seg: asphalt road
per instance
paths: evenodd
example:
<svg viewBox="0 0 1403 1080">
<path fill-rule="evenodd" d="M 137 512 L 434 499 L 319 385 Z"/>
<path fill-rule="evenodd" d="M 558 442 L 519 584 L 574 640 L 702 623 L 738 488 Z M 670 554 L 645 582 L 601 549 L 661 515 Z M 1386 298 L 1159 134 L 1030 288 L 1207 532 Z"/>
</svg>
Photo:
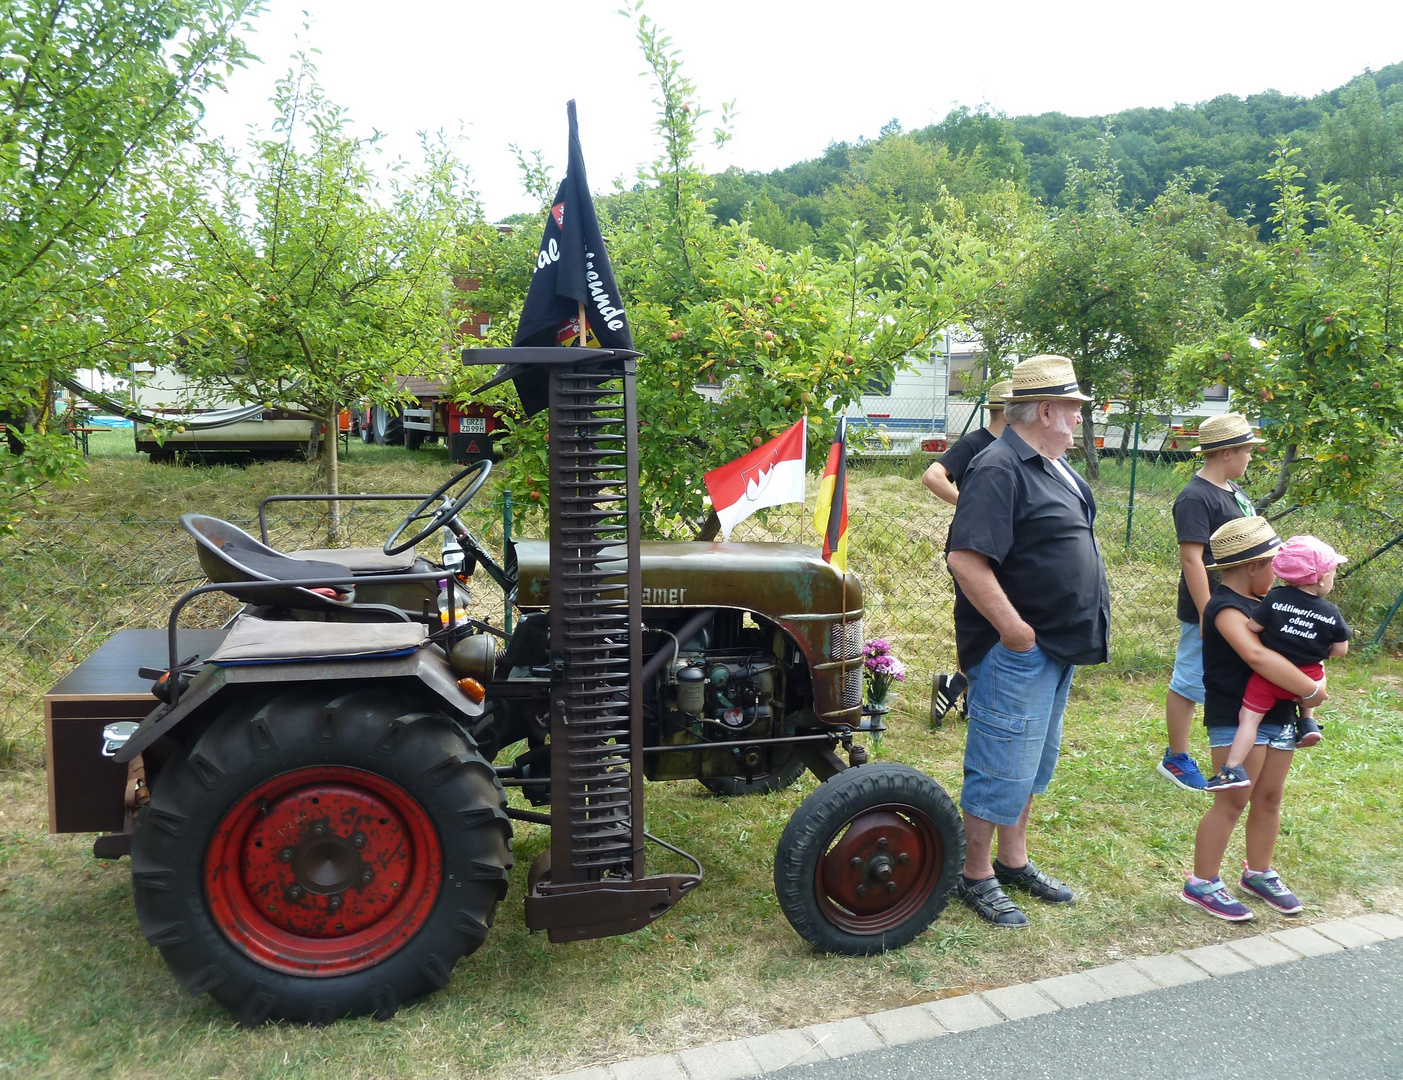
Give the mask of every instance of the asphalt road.
<svg viewBox="0 0 1403 1080">
<path fill-rule="evenodd" d="M 1117 1080 L 1148 1077 L 1184 1080 L 1403 1080 L 1403 938 L 1327 955 L 967 1031 L 924 1042 L 769 1073 L 766 1080 L 1064 1080 Z"/>
</svg>

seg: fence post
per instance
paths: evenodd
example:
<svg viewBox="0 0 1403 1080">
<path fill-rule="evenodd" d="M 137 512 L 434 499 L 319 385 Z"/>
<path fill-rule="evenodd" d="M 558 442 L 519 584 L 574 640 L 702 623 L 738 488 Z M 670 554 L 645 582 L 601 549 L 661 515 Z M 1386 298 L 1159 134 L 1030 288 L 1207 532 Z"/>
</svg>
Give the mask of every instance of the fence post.
<svg viewBox="0 0 1403 1080">
<path fill-rule="evenodd" d="M 503 491 L 503 565 L 509 565 L 512 530 L 512 492 L 508 489 Z M 512 600 L 510 594 L 504 594 L 504 629 L 509 634 L 513 631 Z"/>
<path fill-rule="evenodd" d="M 1130 480 L 1127 513 L 1127 518 L 1125 544 L 1126 550 L 1130 548 L 1133 517 L 1138 457 L 1138 445 L 1140 429 L 1140 417 L 1137 413 L 1134 425 Z"/>
<path fill-rule="evenodd" d="M 1372 645 L 1378 645 L 1382 639 L 1389 626 L 1403 604 L 1403 592 L 1400 592 L 1390 608 L 1370 643 Z"/>
</svg>

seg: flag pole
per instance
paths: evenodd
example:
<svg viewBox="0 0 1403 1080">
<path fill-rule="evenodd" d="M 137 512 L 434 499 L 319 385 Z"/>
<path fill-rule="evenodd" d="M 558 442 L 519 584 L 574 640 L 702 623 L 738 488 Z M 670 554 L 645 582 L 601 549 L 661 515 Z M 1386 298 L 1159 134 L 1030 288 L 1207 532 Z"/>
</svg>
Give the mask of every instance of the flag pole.
<svg viewBox="0 0 1403 1080">
<path fill-rule="evenodd" d="M 846 559 L 842 571 L 841 594 L 842 611 L 841 620 L 843 639 L 843 650 L 842 663 L 840 667 L 840 685 L 846 687 L 846 672 L 848 664 L 847 635 L 848 618 L 847 599 L 847 584 Z M 845 435 L 846 408 L 840 414 L 840 429 L 844 434 L 842 453 L 845 459 L 846 450 Z M 862 692 L 860 688 L 859 695 L 859 709 L 861 709 Z M 859 731 L 861 723 L 861 711 L 859 717 Z M 846 499 L 846 491 L 844 487 L 844 499 Z"/>
</svg>

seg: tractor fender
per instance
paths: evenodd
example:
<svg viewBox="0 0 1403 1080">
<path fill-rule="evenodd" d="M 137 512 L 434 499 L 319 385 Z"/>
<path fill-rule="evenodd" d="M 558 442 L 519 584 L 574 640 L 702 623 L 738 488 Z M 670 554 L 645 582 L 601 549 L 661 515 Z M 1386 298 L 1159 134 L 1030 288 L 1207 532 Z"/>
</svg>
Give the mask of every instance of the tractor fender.
<svg viewBox="0 0 1403 1080">
<path fill-rule="evenodd" d="M 299 684 L 377 682 L 387 680 L 404 684 L 418 684 L 447 714 L 469 729 L 484 712 L 484 705 L 471 699 L 457 684 L 457 678 L 444 657 L 435 650 L 422 649 L 410 655 L 400 657 L 290 663 L 234 665 L 208 665 L 194 677 L 173 706 L 162 703 L 142 721 L 139 728 L 114 757 L 119 762 L 129 762 L 162 736 L 222 705 L 232 696 L 267 687 L 286 689 Z"/>
</svg>

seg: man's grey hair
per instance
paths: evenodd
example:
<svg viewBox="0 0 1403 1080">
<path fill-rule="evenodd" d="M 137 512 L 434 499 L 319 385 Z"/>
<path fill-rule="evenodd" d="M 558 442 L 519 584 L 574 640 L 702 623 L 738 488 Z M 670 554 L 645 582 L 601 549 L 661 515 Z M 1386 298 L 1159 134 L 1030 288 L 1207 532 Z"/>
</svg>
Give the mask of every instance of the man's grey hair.
<svg viewBox="0 0 1403 1080">
<path fill-rule="evenodd" d="M 1040 401 L 1036 400 L 1026 401 L 1007 402 L 1004 409 L 1005 421 L 1012 424 L 1029 424 L 1038 420 Z"/>
</svg>

